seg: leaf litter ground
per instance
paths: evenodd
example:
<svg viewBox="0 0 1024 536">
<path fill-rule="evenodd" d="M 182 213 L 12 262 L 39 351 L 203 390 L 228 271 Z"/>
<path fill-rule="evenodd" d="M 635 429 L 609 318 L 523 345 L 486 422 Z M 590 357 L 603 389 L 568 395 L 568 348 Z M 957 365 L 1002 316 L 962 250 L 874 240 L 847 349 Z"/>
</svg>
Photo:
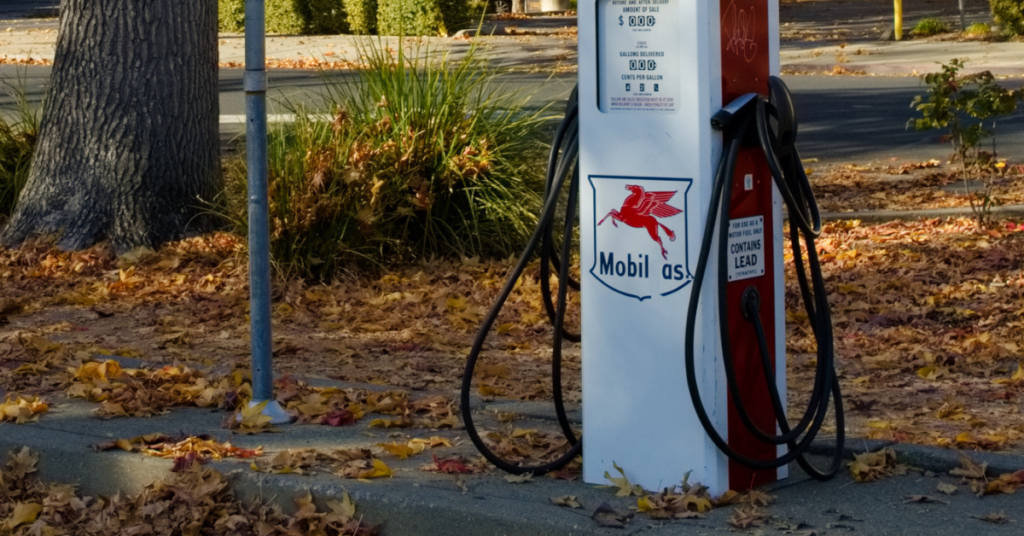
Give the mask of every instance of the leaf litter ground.
<svg viewBox="0 0 1024 536">
<path fill-rule="evenodd" d="M 1024 309 L 1024 275 L 1017 261 L 1024 253 L 1024 234 L 1016 221 L 1003 220 L 980 232 L 970 219 L 930 220 L 870 225 L 851 220 L 827 224 L 818 246 L 830 292 L 841 381 L 848 399 L 851 435 L 971 449 L 1018 450 L 1024 440 L 1024 420 L 1020 412 L 1024 375 L 1020 368 L 1024 338 L 1020 316 Z M 64 369 L 104 354 L 143 358 L 146 362 L 228 371 L 247 368 L 249 354 L 244 244 L 237 236 L 212 234 L 117 258 L 100 247 L 80 253 L 59 252 L 42 243 L 0 252 L 0 385 L 16 419 L 28 420 L 35 395 L 48 404 L 60 402 L 52 393 L 70 388 Z M 300 377 L 328 377 L 344 381 L 392 387 L 409 392 L 455 392 L 473 333 L 504 279 L 510 262 L 434 261 L 373 275 L 355 275 L 325 286 L 292 281 L 278 282 L 274 288 L 275 366 L 279 374 Z M 542 308 L 535 266 L 513 294 L 491 337 L 477 379 L 478 392 L 484 397 L 549 400 L 550 331 Z M 800 408 L 813 372 L 813 345 L 791 273 L 787 290 L 790 406 Z M 579 349 L 570 344 L 564 357 L 567 400 L 579 401 Z M 572 294 L 569 325 L 576 325 L 578 298 Z"/>
<path fill-rule="evenodd" d="M 1024 226 L 1006 219 L 980 231 L 970 219 L 936 219 L 871 225 L 852 220 L 828 223 L 818 244 L 833 309 L 839 367 L 853 435 L 966 449 L 1021 451 L 1024 434 L 1020 407 L 1024 381 L 1021 359 L 1024 273 L 1014 260 L 1024 254 Z M 0 419 L 15 422 L 45 419 L 47 410 L 70 394 L 96 403 L 98 417 L 158 414 L 180 405 L 236 409 L 225 422 L 241 432 L 247 394 L 248 332 L 244 245 L 237 236 L 212 234 L 117 258 L 101 247 L 78 253 L 58 252 L 42 242 L 0 252 L 0 400 Z M 282 280 L 274 286 L 275 366 L 286 377 L 277 384 L 278 398 L 304 422 L 409 429 L 350 452 L 279 452 L 252 462 L 253 470 L 269 472 L 329 472 L 348 478 L 391 477 L 390 462 L 412 456 L 430 456 L 420 469 L 457 475 L 488 470 L 479 460 L 432 452 L 453 436 L 426 438 L 426 430 L 459 427 L 453 399 L 473 332 L 502 283 L 511 261 L 433 261 L 371 275 L 352 275 L 325 286 Z M 496 325 L 477 379 L 478 393 L 486 399 L 548 400 L 550 340 L 534 265 Z M 484 439 L 505 456 L 532 461 L 554 458 L 566 447 L 553 433 L 517 427 L 515 414 L 499 414 Z M 787 287 L 790 405 L 800 408 L 813 373 L 813 346 L 794 283 Z M 200 437 L 128 438 L 107 446 L 175 458 L 176 469 L 188 470 L 203 457 L 232 456 L 235 448 Z M 703 497 L 670 491 L 641 497 L 637 510 L 665 518 L 699 515 Z M 565 364 L 568 400 L 579 401 L 579 350 L 569 346 Z M 325 377 L 377 387 L 381 390 L 313 388 L 296 377 Z M 137 357 L 157 366 L 134 370 L 106 360 L 106 355 Z M 1022 476 L 1015 474 L 977 484 L 1017 489 Z M 737 526 L 756 526 L 761 516 L 749 507 L 734 520 Z M 577 479 L 578 466 L 554 476 Z M 578 323 L 574 296 L 569 324 Z"/>
</svg>

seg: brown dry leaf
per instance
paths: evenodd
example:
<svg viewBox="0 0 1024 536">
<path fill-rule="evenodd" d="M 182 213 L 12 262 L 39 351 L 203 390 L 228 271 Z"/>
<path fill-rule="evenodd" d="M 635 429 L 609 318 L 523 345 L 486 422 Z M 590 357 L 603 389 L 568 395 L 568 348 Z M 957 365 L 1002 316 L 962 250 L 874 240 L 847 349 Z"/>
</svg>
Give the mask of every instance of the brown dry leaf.
<svg viewBox="0 0 1024 536">
<path fill-rule="evenodd" d="M 730 526 L 736 528 L 744 529 L 764 526 L 769 519 L 769 515 L 758 508 L 749 504 L 744 504 L 735 509 L 732 515 L 727 521 Z"/>
<path fill-rule="evenodd" d="M 907 468 L 896 463 L 896 452 L 889 447 L 875 452 L 855 455 L 855 459 L 849 465 L 851 475 L 856 482 L 872 482 L 893 475 L 906 473 Z"/>
<path fill-rule="evenodd" d="M 752 506 L 757 507 L 766 507 L 776 498 L 759 490 L 752 490 L 747 493 L 746 502 Z"/>
<path fill-rule="evenodd" d="M 625 528 L 626 525 L 633 516 L 633 513 L 622 513 L 616 510 L 605 501 L 593 512 L 591 517 L 599 525 L 603 527 L 616 528 Z"/>
<path fill-rule="evenodd" d="M 447 447 L 452 447 L 452 443 L 449 439 L 438 436 L 432 436 L 428 439 L 414 438 L 409 441 L 410 445 L 415 444 L 422 444 L 430 448 Z"/>
<path fill-rule="evenodd" d="M 970 517 L 981 520 L 986 522 L 1000 525 L 1008 523 L 1011 520 L 1003 513 L 997 513 L 993 512 L 982 516 L 976 516 L 972 515 Z"/>
<path fill-rule="evenodd" d="M 987 468 L 987 463 L 978 464 L 968 456 L 962 452 L 958 451 L 958 455 L 961 466 L 952 470 L 948 473 L 953 476 L 960 476 L 969 479 L 982 479 L 986 478 Z"/>
<path fill-rule="evenodd" d="M 370 427 L 392 428 L 407 428 L 412 426 L 413 422 L 411 418 L 407 416 L 403 416 L 397 419 L 385 419 L 379 418 L 371 420 L 369 424 Z"/>
<path fill-rule="evenodd" d="M 259 472 L 265 472 L 281 474 L 306 474 L 312 472 L 312 467 L 317 459 L 317 452 L 313 449 L 290 449 L 279 452 L 270 459 L 256 460 L 250 465 L 252 469 Z"/>
<path fill-rule="evenodd" d="M 72 486 L 47 484 L 28 477 L 36 456 L 25 448 L 9 459 L 0 479 L 0 493 L 19 498 L 10 502 L 0 525 L 0 533 L 23 535 L 94 534 L 98 535 L 171 534 L 197 535 L 201 534 L 252 535 L 269 536 L 275 534 L 326 534 L 352 536 L 375 536 L 379 529 L 355 517 L 356 506 L 345 493 L 340 501 L 327 501 L 330 513 L 317 512 L 310 493 L 295 499 L 296 513 L 286 517 L 279 510 L 265 506 L 244 506 L 234 495 L 227 479 L 217 471 L 196 464 L 148 486 L 133 496 L 119 494 L 101 499 L 78 496 Z"/>
<path fill-rule="evenodd" d="M 578 500 L 576 496 L 570 495 L 564 495 L 566 496 L 554 497 L 550 498 L 550 501 L 555 505 L 574 509 L 579 508 L 583 508 L 581 504 Z"/>
<path fill-rule="evenodd" d="M 519 484 L 533 482 L 533 473 L 524 473 L 519 475 L 510 474 L 505 476 L 504 479 L 507 482 L 514 484 Z"/>
<path fill-rule="evenodd" d="M 939 482 L 937 485 L 937 491 L 947 495 L 953 495 L 957 493 L 958 489 L 956 485 L 944 482 Z"/>
<path fill-rule="evenodd" d="M 903 504 L 914 503 L 933 503 L 950 504 L 946 501 L 943 501 L 930 496 L 924 495 L 911 495 L 903 497 Z"/>
</svg>

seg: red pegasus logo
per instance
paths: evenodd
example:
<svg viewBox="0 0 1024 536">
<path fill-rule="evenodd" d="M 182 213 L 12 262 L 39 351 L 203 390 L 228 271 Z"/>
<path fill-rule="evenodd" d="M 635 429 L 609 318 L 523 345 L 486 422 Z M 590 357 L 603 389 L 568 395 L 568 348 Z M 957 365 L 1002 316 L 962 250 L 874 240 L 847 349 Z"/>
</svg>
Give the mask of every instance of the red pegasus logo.
<svg viewBox="0 0 1024 536">
<path fill-rule="evenodd" d="M 642 186 L 636 185 L 626 185 L 626 189 L 632 192 L 625 200 L 620 210 L 612 210 L 597 224 L 600 225 L 611 216 L 613 225 L 617 227 L 616 220 L 635 228 L 645 228 L 653 240 L 660 246 L 663 257 L 667 260 L 667 254 L 659 234 L 659 227 L 664 230 L 670 241 L 674 241 L 676 237 L 675 233 L 664 225 L 658 222 L 656 218 L 666 218 L 680 214 L 682 210 L 667 204 L 678 191 L 654 192 L 646 192 Z"/>
</svg>

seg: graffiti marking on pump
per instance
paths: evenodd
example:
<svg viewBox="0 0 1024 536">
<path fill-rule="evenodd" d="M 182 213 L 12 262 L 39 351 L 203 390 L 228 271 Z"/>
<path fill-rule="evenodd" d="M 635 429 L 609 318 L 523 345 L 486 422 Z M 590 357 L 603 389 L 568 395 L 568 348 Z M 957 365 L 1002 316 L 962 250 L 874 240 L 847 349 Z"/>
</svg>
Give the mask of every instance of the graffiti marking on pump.
<svg viewBox="0 0 1024 536">
<path fill-rule="evenodd" d="M 726 50 L 740 56 L 748 63 L 753 61 L 757 52 L 757 45 L 754 41 L 753 23 L 754 19 L 754 10 L 752 6 L 749 12 L 737 8 L 734 0 L 724 11 L 722 19 L 722 29 L 727 38 Z"/>
</svg>

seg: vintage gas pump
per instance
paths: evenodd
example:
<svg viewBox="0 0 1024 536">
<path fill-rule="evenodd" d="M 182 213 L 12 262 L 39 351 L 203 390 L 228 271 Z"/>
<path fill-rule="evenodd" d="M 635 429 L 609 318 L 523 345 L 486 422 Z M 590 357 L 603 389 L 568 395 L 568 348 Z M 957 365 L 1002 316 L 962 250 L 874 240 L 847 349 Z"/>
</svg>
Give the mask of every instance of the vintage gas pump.
<svg viewBox="0 0 1024 536">
<path fill-rule="evenodd" d="M 839 467 L 843 429 L 842 405 L 832 360 L 832 335 L 826 294 L 813 243 L 821 227 L 818 212 L 795 146 L 796 118 L 788 90 L 778 77 L 778 0 L 589 0 L 579 3 L 579 81 L 553 145 L 544 212 L 534 238 L 484 324 L 469 359 L 463 383 L 462 410 L 471 439 L 492 462 L 511 472 L 544 472 L 582 453 L 584 481 L 605 484 L 605 472 L 618 465 L 634 483 L 651 490 L 679 484 L 687 474 L 716 493 L 764 484 L 786 476 L 788 462 L 796 460 L 811 476 L 830 478 Z M 562 428 L 573 447 L 565 456 L 541 467 L 514 466 L 499 459 L 479 440 L 468 405 L 473 368 L 490 326 L 535 249 L 541 252 L 544 283 L 550 265 L 557 269 L 560 282 L 556 304 L 544 294 L 555 329 L 554 375 L 556 408 Z M 793 426 L 786 421 L 783 259 L 783 203 L 787 208 L 796 272 L 818 346 L 817 372 L 810 406 Z M 586 448 L 577 440 L 563 412 L 559 377 L 561 340 L 576 338 L 563 329 L 566 290 L 576 284 L 569 276 L 568 263 L 577 199 L 579 204 L 580 282 L 582 310 L 583 412 Z M 832 399 L 839 444 L 830 468 L 822 472 L 810 466 L 802 455 L 822 425 Z M 561 252 L 553 251 L 553 217 L 561 189 L 569 185 Z"/>
</svg>

